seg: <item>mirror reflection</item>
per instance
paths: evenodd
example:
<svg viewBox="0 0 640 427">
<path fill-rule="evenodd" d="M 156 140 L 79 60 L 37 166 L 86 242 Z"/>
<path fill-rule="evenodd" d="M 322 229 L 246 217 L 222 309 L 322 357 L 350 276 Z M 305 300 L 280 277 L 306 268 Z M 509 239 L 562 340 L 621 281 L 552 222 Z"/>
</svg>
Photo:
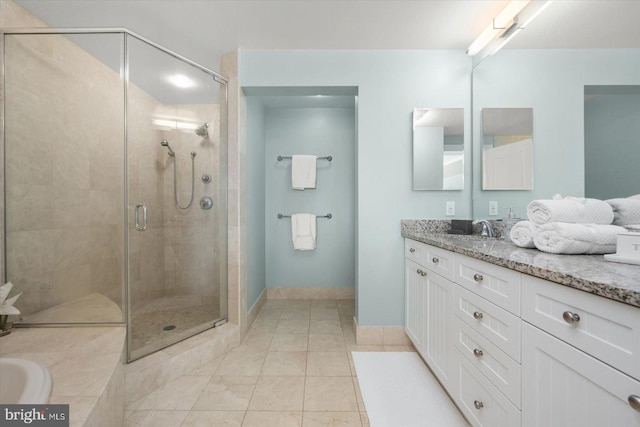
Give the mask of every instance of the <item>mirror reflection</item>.
<svg viewBox="0 0 640 427">
<path fill-rule="evenodd" d="M 464 190 L 464 108 L 421 108 L 413 110 L 413 190 Z"/>
<path fill-rule="evenodd" d="M 584 88 L 585 146 L 585 197 L 604 199 L 631 196 L 640 192 L 640 136 L 640 85 L 591 85 Z"/>
<path fill-rule="evenodd" d="M 490 217 L 489 202 L 497 202 L 499 216 L 505 212 L 502 208 L 513 206 L 516 215 L 521 217 L 525 214 L 528 203 L 536 199 L 548 199 L 555 195 L 583 197 L 588 195 L 585 190 L 587 177 L 595 168 L 606 169 L 612 173 L 618 173 L 597 198 L 606 199 L 626 196 L 622 187 L 627 183 L 638 189 L 637 169 L 632 173 L 622 173 L 622 163 L 611 162 L 605 164 L 602 157 L 591 163 L 586 162 L 585 131 L 592 127 L 592 117 L 585 114 L 585 86 L 640 86 L 640 49 L 542 49 L 538 50 L 506 49 L 484 61 L 473 70 L 473 115 L 478 118 L 473 121 L 474 130 L 473 207 L 475 217 Z M 529 106 L 535 110 L 536 130 L 534 150 L 535 166 L 534 173 L 535 189 L 526 191 L 484 191 L 482 185 L 482 146 L 477 142 L 482 140 L 481 117 L 483 107 L 497 105 L 508 107 Z M 614 141 L 614 133 L 610 133 L 603 141 L 603 151 L 613 156 L 633 157 L 638 155 L 638 146 L 631 150 Z M 620 117 L 610 118 L 610 122 L 618 121 Z M 631 137 L 637 139 L 632 132 Z"/>
<path fill-rule="evenodd" d="M 482 152 L 483 190 L 528 190 L 533 189 L 533 108 L 483 108 L 482 113 L 483 142 Z"/>
</svg>

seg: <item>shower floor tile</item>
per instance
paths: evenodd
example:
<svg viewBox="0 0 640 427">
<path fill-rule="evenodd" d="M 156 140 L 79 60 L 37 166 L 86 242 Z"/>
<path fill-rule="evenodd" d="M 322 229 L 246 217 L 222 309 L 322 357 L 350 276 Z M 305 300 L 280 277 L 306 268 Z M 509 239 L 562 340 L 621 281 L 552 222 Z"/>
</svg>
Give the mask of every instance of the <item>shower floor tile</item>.
<svg viewBox="0 0 640 427">
<path fill-rule="evenodd" d="M 162 297 L 149 301 L 145 301 L 144 304 L 134 302 L 132 306 L 131 339 L 132 349 L 138 349 L 148 346 L 153 346 L 165 343 L 169 345 L 173 337 L 190 329 L 214 320 L 219 317 L 219 308 L 212 298 L 207 298 L 200 295 L 185 295 L 181 296 Z"/>
<path fill-rule="evenodd" d="M 180 427 L 220 425 L 244 427 L 258 426 L 263 427 L 306 427 L 328 425 L 369 426 L 368 418 L 362 401 L 350 351 L 416 351 L 406 346 L 356 346 L 351 324 L 355 301 L 313 300 L 267 300 L 241 344 L 223 357 L 208 363 L 175 380 L 175 386 L 178 391 L 196 375 L 211 377 L 195 400 L 190 394 L 193 405 L 185 412 L 183 403 L 174 411 L 163 411 L 171 422 L 181 422 Z M 158 411 L 143 410 L 155 397 L 159 403 L 161 393 L 153 392 L 145 406 L 140 402 L 127 408 L 127 425 L 135 425 L 157 420 Z M 203 386 L 199 383 L 190 392 Z M 162 389 L 172 389 L 169 385 Z"/>
</svg>

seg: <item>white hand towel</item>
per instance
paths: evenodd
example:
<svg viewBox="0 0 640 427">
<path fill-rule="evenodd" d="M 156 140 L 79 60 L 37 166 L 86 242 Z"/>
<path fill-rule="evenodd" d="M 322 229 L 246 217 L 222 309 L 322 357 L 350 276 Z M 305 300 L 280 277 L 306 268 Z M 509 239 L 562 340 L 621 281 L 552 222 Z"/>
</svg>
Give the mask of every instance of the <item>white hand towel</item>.
<svg viewBox="0 0 640 427">
<path fill-rule="evenodd" d="M 612 207 L 614 215 L 613 224 L 622 226 L 634 224 L 640 224 L 640 199 L 636 199 L 635 196 L 628 198 L 618 198 L 606 200 L 607 203 Z"/>
<path fill-rule="evenodd" d="M 572 223 L 599 224 L 611 224 L 614 218 L 613 210 L 609 204 L 601 200 L 582 198 L 567 197 L 559 200 L 535 200 L 530 203 L 527 208 L 528 219 L 538 225 L 555 222 Z"/>
<path fill-rule="evenodd" d="M 624 227 L 613 225 L 591 224 L 579 224 L 555 222 L 540 226 L 534 237 L 535 246 L 540 250 L 546 252 L 560 254 L 604 254 L 616 252 L 617 235 L 626 231 Z"/>
<path fill-rule="evenodd" d="M 520 221 L 513 225 L 510 233 L 510 237 L 513 243 L 520 247 L 527 248 L 534 248 L 535 246 L 533 239 L 538 227 L 533 222 L 529 221 Z"/>
<path fill-rule="evenodd" d="M 312 155 L 292 155 L 292 188 L 296 190 L 303 190 L 306 188 L 316 188 L 316 169 L 317 157 Z"/>
<path fill-rule="evenodd" d="M 292 232 L 292 240 L 294 249 L 304 251 L 316 249 L 316 214 L 301 213 L 299 214 L 292 214 L 291 218 Z"/>
</svg>

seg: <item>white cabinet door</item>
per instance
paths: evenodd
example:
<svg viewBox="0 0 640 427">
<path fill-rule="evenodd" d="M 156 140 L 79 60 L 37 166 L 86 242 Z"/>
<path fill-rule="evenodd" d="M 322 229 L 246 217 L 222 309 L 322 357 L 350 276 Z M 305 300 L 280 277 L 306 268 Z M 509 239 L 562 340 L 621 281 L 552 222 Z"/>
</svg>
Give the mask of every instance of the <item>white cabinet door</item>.
<svg viewBox="0 0 640 427">
<path fill-rule="evenodd" d="M 522 427 L 605 427 L 636 427 L 640 426 L 640 412 L 629 404 L 629 398 L 633 396 L 640 401 L 640 383 L 632 378 L 523 321 L 522 330 Z"/>
<path fill-rule="evenodd" d="M 428 272 L 425 291 L 425 318 L 426 326 L 423 356 L 434 373 L 445 387 L 449 386 L 451 373 L 453 366 L 452 358 L 453 350 L 453 317 L 452 304 L 454 283 L 433 272 Z"/>
<path fill-rule="evenodd" d="M 416 348 L 423 356 L 425 323 L 424 318 L 424 292 L 426 280 L 426 269 L 417 264 L 409 259 L 405 259 L 405 330 L 408 336 Z"/>
</svg>

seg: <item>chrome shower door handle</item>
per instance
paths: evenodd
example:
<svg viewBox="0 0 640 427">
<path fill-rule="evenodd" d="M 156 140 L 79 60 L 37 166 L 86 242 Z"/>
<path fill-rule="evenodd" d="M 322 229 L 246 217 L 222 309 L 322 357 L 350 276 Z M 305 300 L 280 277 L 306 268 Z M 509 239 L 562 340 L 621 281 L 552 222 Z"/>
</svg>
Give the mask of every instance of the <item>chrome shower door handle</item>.
<svg viewBox="0 0 640 427">
<path fill-rule="evenodd" d="M 137 231 L 145 231 L 147 228 L 147 206 L 143 203 L 141 203 L 136 205 L 135 210 L 135 226 Z M 143 222 L 141 226 L 140 224 L 140 218 L 139 211 L 140 213 L 140 208 L 142 208 L 142 220 Z"/>
</svg>

